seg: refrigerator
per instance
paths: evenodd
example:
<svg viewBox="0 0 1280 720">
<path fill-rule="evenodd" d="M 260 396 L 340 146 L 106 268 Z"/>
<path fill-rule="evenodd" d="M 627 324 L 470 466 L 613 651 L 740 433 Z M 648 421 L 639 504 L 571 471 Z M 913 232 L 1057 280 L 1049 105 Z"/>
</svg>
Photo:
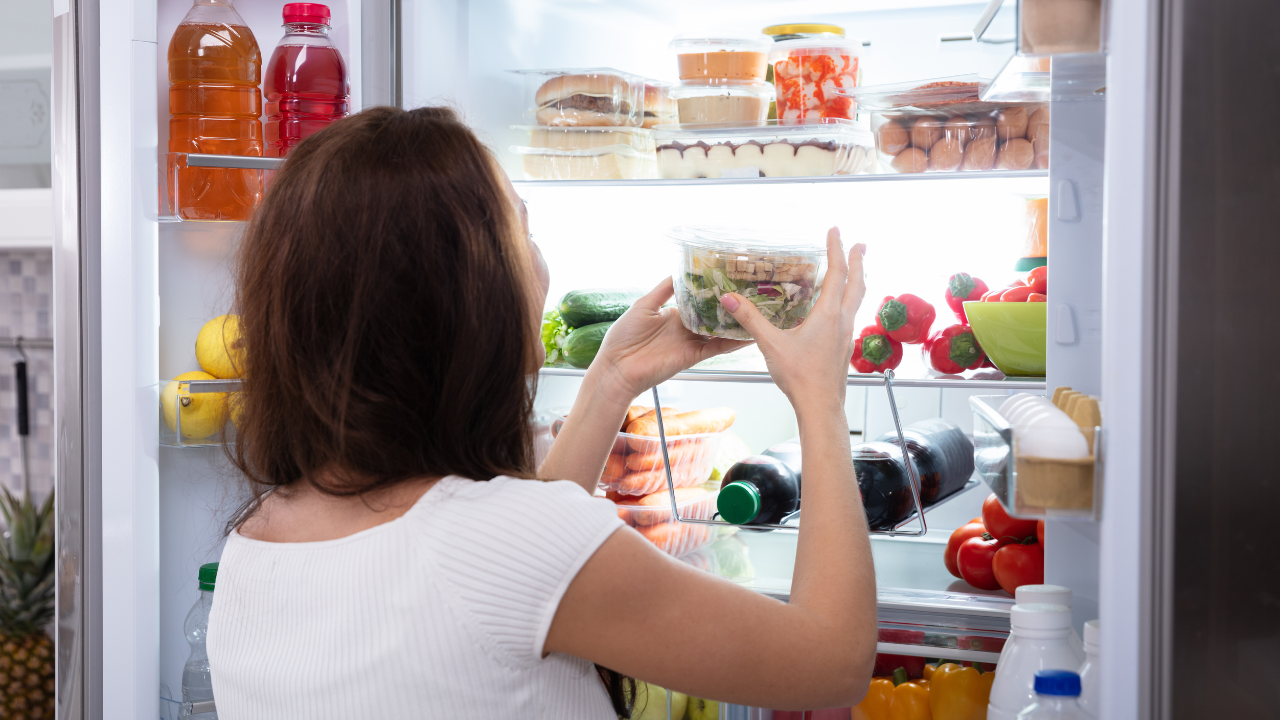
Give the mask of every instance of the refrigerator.
<svg viewBox="0 0 1280 720">
<path fill-rule="evenodd" d="M 651 287 L 676 268 L 669 227 L 691 225 L 779 228 L 816 238 L 838 224 L 846 241 L 867 243 L 868 290 L 859 328 L 886 294 L 917 293 L 937 306 L 939 328 L 950 313 L 940 298 L 948 274 L 967 271 L 997 288 L 1024 275 L 1013 268 L 1025 234 L 1021 213 L 1028 197 L 1048 197 L 1049 285 L 1045 376 L 1019 378 L 969 372 L 953 378 L 929 371 L 912 345 L 889 387 L 882 375 L 849 374 L 846 412 L 855 444 L 895 431 L 895 424 L 940 417 L 974 434 L 973 397 L 1073 388 L 1103 401 L 1093 507 L 1086 512 L 1046 517 L 1045 581 L 1073 590 L 1073 624 L 1102 618 L 1103 718 L 1147 717 L 1155 668 L 1150 670 L 1150 529 L 1131 520 L 1150 512 L 1144 448 L 1144 339 L 1126 330 L 1151 270 L 1142 243 L 1114 241 L 1148 232 L 1144 199 L 1154 184 L 1148 143 L 1128 141 L 1151 112 L 1153 10 L 1140 3 L 1106 3 L 1098 51 L 1060 54 L 1023 89 L 1052 110 L 1049 168 L 978 173 L 871 173 L 819 178 L 525 180 L 521 153 L 531 120 L 523 70 L 610 67 L 651 78 L 675 79 L 671 37 L 692 31 L 756 32 L 768 24 L 817 21 L 838 25 L 861 46 L 862 85 L 903 83 L 975 73 L 1001 77 L 1019 58 L 1019 3 L 934 0 L 807 2 L 500 0 L 331 0 L 333 41 L 348 65 L 352 110 L 391 103 L 407 108 L 442 102 L 455 106 L 510 174 L 529 209 L 531 229 L 552 270 L 548 309 L 573 288 Z M 160 419 L 160 391 L 170 378 L 197 368 L 192 345 L 204 322 L 231 309 L 231 260 L 244 223 L 178 220 L 168 206 L 165 176 L 177 161 L 168 153 L 167 44 L 191 0 L 55 0 L 53 111 L 59 549 L 58 718 L 177 717 L 187 653 L 182 621 L 198 596 L 196 570 L 219 556 L 227 518 L 243 491 L 218 442 L 181 441 Z M 960 494 L 871 539 L 877 570 L 881 654 L 995 664 L 1009 628 L 1010 595 L 977 590 L 947 573 L 941 557 L 950 532 L 980 513 L 990 479 L 975 478 Z M 663 405 L 692 408 L 731 405 L 739 415 L 733 430 L 754 453 L 796 436 L 794 414 L 758 362 L 749 357 L 679 375 L 657 389 Z M 781 530 L 728 535 L 683 560 L 781 600 L 788 598 L 797 534 Z M 584 371 L 560 367 L 540 372 L 536 409 L 544 421 L 571 404 Z M 281 35 L 281 3 L 240 0 L 235 4 L 267 58 Z M 723 706 L 722 717 L 772 717 L 771 709 Z M 269 174 L 272 164 L 243 160 L 239 166 Z"/>
</svg>

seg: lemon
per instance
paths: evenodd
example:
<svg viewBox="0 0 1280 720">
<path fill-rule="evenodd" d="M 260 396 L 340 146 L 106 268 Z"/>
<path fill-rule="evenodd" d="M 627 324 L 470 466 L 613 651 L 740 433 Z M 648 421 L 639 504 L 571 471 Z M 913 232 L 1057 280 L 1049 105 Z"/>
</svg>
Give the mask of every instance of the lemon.
<svg viewBox="0 0 1280 720">
<path fill-rule="evenodd" d="M 201 329 L 196 339 L 195 350 L 196 359 L 203 370 L 216 378 L 224 379 L 239 378 L 243 364 L 243 343 L 240 332 L 238 315 L 228 314 L 219 316 L 207 322 Z"/>
<path fill-rule="evenodd" d="M 229 411 L 230 420 L 237 429 L 241 426 L 244 412 L 243 403 L 243 399 L 241 393 L 237 392 L 228 394 L 227 404 Z"/>
<path fill-rule="evenodd" d="M 189 380 L 213 380 L 218 379 L 207 373 L 196 371 L 181 374 L 168 383 L 163 390 L 161 396 L 162 416 L 167 427 L 172 431 L 177 432 L 178 409 L 181 404 L 182 437 L 191 440 L 201 440 L 211 437 L 219 432 L 225 423 L 227 415 L 227 393 L 190 393 L 186 387 L 179 393 L 179 382 Z"/>
</svg>

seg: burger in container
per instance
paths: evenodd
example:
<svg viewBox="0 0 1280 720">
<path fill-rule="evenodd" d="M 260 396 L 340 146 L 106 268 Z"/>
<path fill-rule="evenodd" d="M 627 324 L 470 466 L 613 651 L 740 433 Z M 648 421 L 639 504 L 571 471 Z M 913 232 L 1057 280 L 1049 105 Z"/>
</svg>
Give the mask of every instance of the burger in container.
<svg viewBox="0 0 1280 720">
<path fill-rule="evenodd" d="M 525 116 L 539 125 L 558 127 L 642 126 L 644 121 L 645 89 L 645 78 L 608 68 L 513 71 L 525 78 L 525 88 L 528 108 Z"/>
<path fill-rule="evenodd" d="M 758 230 L 699 226 L 681 226 L 670 229 L 667 234 L 679 248 L 679 262 L 673 277 L 679 314 L 687 329 L 701 335 L 750 341 L 751 336 L 723 307 L 719 298 L 728 293 L 736 293 L 750 302 L 774 326 L 783 330 L 797 327 L 811 311 L 820 291 L 826 260 L 824 244 L 762 233 Z"/>
<path fill-rule="evenodd" d="M 763 82 L 766 75 L 771 38 L 761 35 L 736 37 L 724 36 L 681 35 L 672 40 L 668 47 L 677 54 L 679 76 L 682 81 L 733 80 L 747 82 Z"/>
<path fill-rule="evenodd" d="M 765 29 L 765 33 L 779 37 L 791 37 L 774 43 L 769 54 L 776 91 L 777 118 L 784 122 L 805 122 L 823 118 L 838 118 L 853 119 L 856 107 L 850 97 L 841 92 L 858 87 L 861 41 L 845 39 L 841 27 L 797 25 L 793 26 L 774 26 Z M 820 31 L 804 32 L 812 27 Z"/>
</svg>

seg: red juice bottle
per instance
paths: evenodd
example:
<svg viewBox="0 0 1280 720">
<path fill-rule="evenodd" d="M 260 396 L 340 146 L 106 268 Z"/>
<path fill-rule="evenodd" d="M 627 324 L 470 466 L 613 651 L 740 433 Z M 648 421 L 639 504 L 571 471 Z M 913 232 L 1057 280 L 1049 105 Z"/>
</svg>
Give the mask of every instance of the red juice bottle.
<svg viewBox="0 0 1280 720">
<path fill-rule="evenodd" d="M 283 8 L 285 35 L 272 53 L 264 79 L 265 110 L 267 117 L 264 129 L 265 157 L 283 157 L 303 139 L 348 114 L 349 106 L 349 88 L 345 63 L 329 38 L 330 9 L 325 5 L 314 3 L 288 3 Z"/>
</svg>

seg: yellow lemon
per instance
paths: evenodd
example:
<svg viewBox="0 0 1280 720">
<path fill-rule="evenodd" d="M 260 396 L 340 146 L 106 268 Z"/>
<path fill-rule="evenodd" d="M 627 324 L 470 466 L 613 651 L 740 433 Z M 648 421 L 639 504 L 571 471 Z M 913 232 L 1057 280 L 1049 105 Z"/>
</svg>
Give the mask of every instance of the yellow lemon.
<svg viewBox="0 0 1280 720">
<path fill-rule="evenodd" d="M 237 429 L 241 426 L 244 412 L 242 393 L 236 392 L 228 394 L 227 406 L 228 404 L 230 419 Z"/>
<path fill-rule="evenodd" d="M 195 350 L 196 359 L 203 370 L 216 378 L 226 379 L 239 378 L 243 364 L 243 343 L 240 332 L 238 315 L 226 314 L 215 318 L 207 322 L 201 329 L 196 339 Z"/>
<path fill-rule="evenodd" d="M 196 371 L 181 374 L 167 384 L 161 394 L 162 417 L 167 427 L 177 433 L 178 410 L 181 405 L 182 437 L 191 440 L 202 440 L 213 436 L 219 432 L 225 423 L 227 415 L 227 393 L 190 393 L 186 387 L 179 391 L 179 382 L 191 380 L 213 380 L 218 379 L 207 373 Z"/>
</svg>

